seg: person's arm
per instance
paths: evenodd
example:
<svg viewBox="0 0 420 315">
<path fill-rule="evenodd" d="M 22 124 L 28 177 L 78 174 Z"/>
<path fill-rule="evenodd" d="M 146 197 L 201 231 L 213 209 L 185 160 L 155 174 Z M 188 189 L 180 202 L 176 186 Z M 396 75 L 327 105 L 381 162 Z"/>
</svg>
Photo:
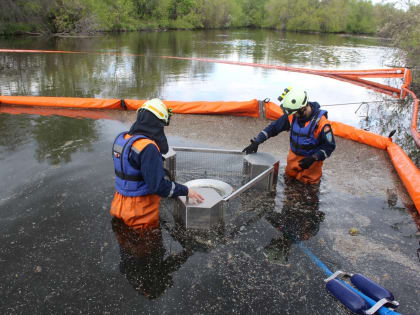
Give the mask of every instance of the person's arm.
<svg viewBox="0 0 420 315">
<path fill-rule="evenodd" d="M 290 130 L 290 123 L 287 115 L 284 114 L 275 121 L 271 123 L 253 139 L 250 140 L 251 144 L 242 150 L 247 154 L 257 152 L 259 144 L 263 143 L 265 141 L 271 137 L 277 136 L 280 132 Z"/>
<path fill-rule="evenodd" d="M 138 154 L 133 153 L 129 156 L 135 161 L 135 165 L 140 165 L 141 172 L 144 180 L 150 189 L 151 193 L 156 194 L 162 197 L 168 197 L 187 196 L 191 198 L 194 203 L 201 203 L 204 199 L 200 194 L 184 185 L 168 180 L 164 179 L 165 173 L 163 167 L 163 163 L 161 155 L 155 145 L 149 144 Z"/>
<path fill-rule="evenodd" d="M 334 135 L 331 127 L 330 124 L 325 124 L 327 125 L 324 125 L 320 133 L 319 138 L 320 142 L 319 149 L 314 155 L 315 159 L 321 161 L 325 160 L 326 158 L 330 156 L 335 149 L 336 146 L 335 141 Z"/>
<path fill-rule="evenodd" d="M 162 197 L 169 197 L 184 196 L 188 195 L 188 188 L 184 185 L 164 179 L 165 173 L 163 169 L 163 164 L 161 155 L 155 145 L 149 143 L 138 155 L 132 151 L 130 155 L 130 162 L 135 165 L 140 166 L 140 168 L 143 178 L 152 194 L 156 194 Z"/>
<path fill-rule="evenodd" d="M 288 116 L 284 114 L 275 121 L 271 123 L 261 131 L 255 139 L 259 144 L 263 143 L 263 142 L 272 137 L 276 136 L 281 132 L 290 130 L 290 125 L 289 121 Z"/>
</svg>

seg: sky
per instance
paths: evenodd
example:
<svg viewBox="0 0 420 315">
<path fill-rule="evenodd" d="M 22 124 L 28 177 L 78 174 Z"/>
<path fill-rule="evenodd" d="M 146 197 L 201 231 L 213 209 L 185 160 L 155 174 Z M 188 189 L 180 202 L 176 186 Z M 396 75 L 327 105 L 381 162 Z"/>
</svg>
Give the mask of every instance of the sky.
<svg viewBox="0 0 420 315">
<path fill-rule="evenodd" d="M 398 8 L 402 8 L 403 9 L 407 7 L 406 5 L 410 0 L 370 0 L 373 4 L 384 3 L 397 3 L 396 7 Z M 411 0 L 412 5 L 413 4 L 420 4 L 420 0 Z"/>
</svg>

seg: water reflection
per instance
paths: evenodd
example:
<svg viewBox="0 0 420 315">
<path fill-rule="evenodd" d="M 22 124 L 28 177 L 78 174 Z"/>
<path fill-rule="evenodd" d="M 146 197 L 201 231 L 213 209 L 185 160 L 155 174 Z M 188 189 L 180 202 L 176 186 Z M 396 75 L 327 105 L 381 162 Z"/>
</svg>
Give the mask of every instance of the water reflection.
<svg viewBox="0 0 420 315">
<path fill-rule="evenodd" d="M 35 124 L 33 128 L 33 137 L 37 142 L 38 146 L 35 152 L 36 159 L 40 162 L 47 161 L 51 164 L 58 164 L 62 162 L 67 163 L 71 161 L 71 155 L 76 152 L 82 150 L 92 151 L 94 142 L 98 139 L 97 131 L 95 127 L 95 121 L 87 119 L 73 119 L 65 117 L 40 117 L 35 119 Z"/>
<path fill-rule="evenodd" d="M 319 210 L 319 185 L 307 185 L 286 176 L 284 178 L 284 192 L 282 196 L 282 200 L 277 204 L 275 208 L 265 214 L 265 219 L 276 228 L 280 232 L 280 236 L 271 240 L 269 244 L 265 246 L 265 255 L 269 260 L 287 264 L 289 251 L 293 243 L 298 240 L 307 240 L 314 236 L 318 233 L 320 225 L 324 218 L 325 214 Z"/>
<path fill-rule="evenodd" d="M 173 283 L 172 274 L 182 266 L 192 254 L 191 250 L 186 249 L 179 253 L 171 254 L 165 258 L 166 251 L 163 245 L 162 232 L 160 227 L 154 230 L 136 231 L 132 230 L 121 220 L 114 218 L 112 220 L 112 229 L 120 246 L 120 271 L 136 291 L 150 299 L 155 299 L 162 295 L 166 289 L 172 287 Z"/>
<path fill-rule="evenodd" d="M 12 115 L 6 115 L 2 114 L 0 121 L 0 153 L 7 152 L 12 152 L 16 151 L 19 147 L 31 141 L 31 137 L 29 136 L 32 132 L 33 127 L 32 124 L 32 118 L 29 116 L 24 116 L 16 117 Z M 2 107 L 0 104 L 0 110 Z"/>
<path fill-rule="evenodd" d="M 23 115 L 15 116 L 2 113 L 0 121 L 0 131 L 2 135 L 0 139 L 0 149 L 8 152 L 8 155 L 22 148 L 30 141 L 35 140 L 37 145 L 34 156 L 39 163 L 46 162 L 52 165 L 70 162 L 72 155 L 76 152 L 93 150 L 93 145 L 98 139 L 98 133 L 95 120 L 87 119 L 75 119 L 66 117 L 54 116 L 31 116 Z"/>
<path fill-rule="evenodd" d="M 389 55 L 390 48 L 384 47 L 378 39 L 334 35 L 285 33 L 267 30 L 219 31 L 184 31 L 132 33 L 85 38 L 27 39 L 0 39 L 0 47 L 23 49 L 42 49 L 89 52 L 85 54 L 26 54 L 6 53 L 0 54 L 0 65 L 3 70 L 0 76 L 0 92 L 5 95 L 28 95 L 148 99 L 156 96 L 169 95 L 165 88 L 169 82 L 200 79 L 210 85 L 214 83 L 209 77 L 213 73 L 223 71 L 226 75 L 229 71 L 229 66 L 216 66 L 210 63 L 157 58 L 152 56 L 202 57 L 243 61 L 247 62 L 320 68 L 372 68 L 381 67 Z M 241 75 L 233 80 L 258 81 L 260 74 L 255 78 L 255 72 L 274 73 L 253 69 L 248 79 Z M 240 91 L 230 92 L 231 99 L 242 100 Z M 177 90 L 178 100 L 189 100 L 180 95 L 187 91 Z M 221 101 L 228 97 L 222 95 Z"/>
</svg>

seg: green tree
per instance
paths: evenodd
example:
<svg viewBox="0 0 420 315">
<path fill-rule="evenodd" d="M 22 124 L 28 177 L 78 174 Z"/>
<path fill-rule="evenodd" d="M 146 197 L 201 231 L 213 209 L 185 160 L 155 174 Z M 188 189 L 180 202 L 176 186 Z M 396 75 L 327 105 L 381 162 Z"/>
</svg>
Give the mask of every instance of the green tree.
<svg viewBox="0 0 420 315">
<path fill-rule="evenodd" d="M 245 18 L 244 23 L 246 26 L 257 27 L 261 27 L 264 23 L 267 13 L 265 6 L 268 0 L 239 0 L 238 2 L 243 12 Z"/>
<path fill-rule="evenodd" d="M 294 1 L 286 0 L 282 0 L 278 1 L 274 0 L 270 0 L 265 7 L 268 12 L 267 23 L 268 26 L 283 30 L 302 31 L 320 31 L 320 25 L 317 13 L 319 6 L 319 0 L 298 0 Z"/>
<path fill-rule="evenodd" d="M 342 9 L 345 8 L 347 0 L 327 0 L 321 2 L 321 5 L 318 11 L 319 23 L 320 23 L 319 27 L 321 32 L 333 33 L 342 32 L 345 30 L 346 24 L 346 11 Z"/>
<path fill-rule="evenodd" d="M 159 4 L 159 0 L 133 0 L 133 3 L 136 9 L 137 16 L 140 18 L 149 18 L 153 16 Z"/>
<path fill-rule="evenodd" d="M 420 77 L 417 70 L 420 68 L 420 1 L 409 2 L 409 6 L 404 9 L 393 10 L 388 7 L 384 13 L 384 23 L 381 27 L 378 32 L 379 35 L 391 39 L 394 46 L 401 48 L 405 54 L 401 55 L 401 50 L 396 57 L 398 64 L 405 64 L 413 68 L 413 74 L 414 88 L 419 94 L 420 90 Z"/>
<path fill-rule="evenodd" d="M 90 4 L 90 8 L 94 11 L 95 16 L 97 16 L 100 27 L 104 30 L 110 31 L 133 30 L 137 30 L 139 23 L 136 17 L 136 9 L 134 4 L 132 0 L 105 0 L 101 1 L 95 0 L 89 0 Z"/>
<path fill-rule="evenodd" d="M 374 14 L 372 2 L 369 0 L 348 0 L 347 4 L 346 9 L 348 13 L 347 18 L 346 32 L 351 33 L 355 33 L 374 34 L 376 30 L 376 22 Z"/>
<path fill-rule="evenodd" d="M 230 0 L 197 0 L 197 6 L 195 11 L 200 20 L 200 24 L 205 28 L 223 28 L 230 27 L 235 25 L 239 25 L 239 21 L 235 19 L 233 13 L 235 13 L 236 18 L 240 16 L 240 10 L 238 6 L 234 1 Z"/>
<path fill-rule="evenodd" d="M 267 14 L 267 19 L 266 26 L 281 30 L 286 30 L 288 20 L 290 19 L 290 14 L 292 10 L 292 3 L 288 0 L 269 0 L 265 7 Z"/>
<path fill-rule="evenodd" d="M 49 23 L 53 33 L 84 33 L 93 31 L 98 27 L 95 23 L 95 17 L 90 14 L 90 11 L 88 6 L 89 2 L 78 0 L 56 0 L 49 10 L 48 15 Z"/>
<path fill-rule="evenodd" d="M 170 0 L 168 9 L 169 11 L 169 18 L 175 20 L 179 18 L 188 14 L 194 6 L 196 1 L 192 0 Z"/>
</svg>

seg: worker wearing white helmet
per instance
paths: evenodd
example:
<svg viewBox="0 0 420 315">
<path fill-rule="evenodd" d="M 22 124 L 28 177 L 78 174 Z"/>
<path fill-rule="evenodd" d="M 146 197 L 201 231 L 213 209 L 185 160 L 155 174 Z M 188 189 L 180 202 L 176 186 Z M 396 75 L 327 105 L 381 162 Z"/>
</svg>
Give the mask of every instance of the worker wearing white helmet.
<svg viewBox="0 0 420 315">
<path fill-rule="evenodd" d="M 251 140 L 251 144 L 242 151 L 247 154 L 257 152 L 259 145 L 268 139 L 277 135 L 283 131 L 290 131 L 290 146 L 285 173 L 288 177 L 293 177 L 306 184 L 318 184 L 321 178 L 323 161 L 335 150 L 335 141 L 332 129 L 327 117 L 327 111 L 320 109 L 320 105 L 316 102 L 309 102 L 306 91 L 298 88 L 289 88 L 285 89 L 281 96 L 278 98 L 284 114 L 275 121 L 268 125 L 264 130 L 259 133 L 257 137 Z"/>
<path fill-rule="evenodd" d="M 115 172 L 115 185 L 116 191 L 111 206 L 110 213 L 115 217 L 121 219 L 129 226 L 135 229 L 142 229 L 155 228 L 159 226 L 159 205 L 161 197 L 189 196 L 193 202 L 197 203 L 203 201 L 203 197 L 192 189 L 165 178 L 162 155 L 168 153 L 168 145 L 163 126 L 169 125 L 171 112 L 161 100 L 153 99 L 144 103 L 137 111 L 137 118 L 129 131 L 120 133 L 116 138 L 113 145 L 113 157 Z"/>
</svg>

